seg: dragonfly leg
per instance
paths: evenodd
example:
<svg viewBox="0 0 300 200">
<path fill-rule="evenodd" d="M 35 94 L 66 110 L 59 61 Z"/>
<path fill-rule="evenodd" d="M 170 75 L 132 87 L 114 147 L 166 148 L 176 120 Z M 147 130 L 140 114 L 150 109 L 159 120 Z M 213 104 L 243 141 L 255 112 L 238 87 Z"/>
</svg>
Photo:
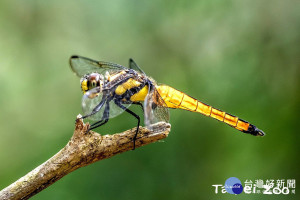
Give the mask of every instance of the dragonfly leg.
<svg viewBox="0 0 300 200">
<path fill-rule="evenodd" d="M 142 111 L 144 112 L 144 108 L 142 103 L 138 102 L 133 102 L 131 103 L 137 105 L 141 106 Z"/>
<path fill-rule="evenodd" d="M 116 99 L 115 104 L 130 114 L 135 117 L 138 121 L 137 125 L 136 132 L 133 138 L 133 144 L 134 142 L 133 151 L 135 148 L 135 143 L 139 129 L 140 122 L 140 118 L 139 115 L 138 115 L 129 109 L 127 108 L 118 101 Z"/>
<path fill-rule="evenodd" d="M 106 102 L 106 106 L 104 110 L 103 116 L 101 120 L 92 124 L 87 131 L 87 133 L 91 130 L 101 126 L 107 123 L 109 119 L 109 102 Z"/>
<path fill-rule="evenodd" d="M 104 95 L 101 101 L 92 111 L 92 112 L 86 115 L 81 117 L 83 119 L 84 119 L 91 116 L 95 114 L 102 108 L 106 101 L 106 97 L 105 99 Z"/>
<path fill-rule="evenodd" d="M 89 129 L 87 130 L 86 134 L 91 130 L 92 130 L 105 124 L 108 122 L 108 117 L 107 119 L 101 120 L 91 125 Z"/>
</svg>

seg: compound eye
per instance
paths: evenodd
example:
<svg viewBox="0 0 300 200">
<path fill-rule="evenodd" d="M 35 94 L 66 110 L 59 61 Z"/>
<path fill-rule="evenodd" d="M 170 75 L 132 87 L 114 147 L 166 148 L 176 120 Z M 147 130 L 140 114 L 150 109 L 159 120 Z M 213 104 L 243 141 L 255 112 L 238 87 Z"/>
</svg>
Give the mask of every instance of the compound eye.
<svg viewBox="0 0 300 200">
<path fill-rule="evenodd" d="M 89 89 L 92 89 L 96 87 L 97 85 L 97 81 L 95 80 L 91 80 Z"/>
<path fill-rule="evenodd" d="M 92 86 L 93 88 L 96 87 L 97 83 L 96 80 L 93 80 L 92 82 Z"/>
</svg>

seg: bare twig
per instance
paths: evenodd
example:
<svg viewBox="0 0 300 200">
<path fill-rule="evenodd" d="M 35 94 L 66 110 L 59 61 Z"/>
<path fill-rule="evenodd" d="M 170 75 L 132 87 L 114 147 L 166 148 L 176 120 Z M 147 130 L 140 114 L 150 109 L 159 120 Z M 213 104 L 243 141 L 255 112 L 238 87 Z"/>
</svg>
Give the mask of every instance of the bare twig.
<svg viewBox="0 0 300 200">
<path fill-rule="evenodd" d="M 38 193 L 66 175 L 71 172 L 77 169 L 103 159 L 109 158 L 117 154 L 127 151 L 132 150 L 133 146 L 132 139 L 135 133 L 135 128 L 118 134 L 101 136 L 101 135 L 95 132 L 91 131 L 87 134 L 85 134 L 89 126 L 88 124 L 84 124 L 82 120 L 77 120 L 74 134 L 65 147 L 58 152 L 58 153 L 42 164 L 12 184 L 0 191 L 0 199 L 27 199 Z M 136 142 L 136 148 L 166 138 L 170 130 L 170 124 L 160 122 L 153 126 L 154 132 L 140 126 L 139 133 Z"/>
</svg>

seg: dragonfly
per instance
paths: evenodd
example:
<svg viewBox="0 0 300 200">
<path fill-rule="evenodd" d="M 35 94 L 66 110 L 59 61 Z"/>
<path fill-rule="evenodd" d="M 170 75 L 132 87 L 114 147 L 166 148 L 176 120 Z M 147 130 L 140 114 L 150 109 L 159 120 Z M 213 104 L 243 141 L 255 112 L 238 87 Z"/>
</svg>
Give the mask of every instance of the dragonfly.
<svg viewBox="0 0 300 200">
<path fill-rule="evenodd" d="M 157 84 L 155 80 L 145 74 L 143 70 L 139 67 L 133 59 L 129 59 L 129 66 L 128 68 L 121 65 L 109 62 L 95 60 L 77 55 L 72 55 L 69 60 L 72 71 L 81 78 L 80 83 L 81 89 L 83 93 L 82 102 L 82 106 L 84 114 L 81 119 L 87 118 L 96 122 L 90 125 L 88 131 L 106 124 L 108 120 L 121 114 L 121 113 L 126 112 L 133 116 L 137 121 L 137 126 L 135 134 L 133 138 L 133 149 L 135 149 L 135 143 L 139 129 L 141 119 L 139 115 L 128 108 L 132 105 L 138 105 L 142 107 L 144 114 L 144 124 L 151 128 L 156 122 L 169 122 L 169 109 L 180 109 L 203 114 L 204 115 L 222 122 L 242 132 L 256 136 L 263 136 L 266 134 L 254 125 L 233 115 L 215 108 L 196 99 L 174 88 L 164 84 Z"/>
</svg>

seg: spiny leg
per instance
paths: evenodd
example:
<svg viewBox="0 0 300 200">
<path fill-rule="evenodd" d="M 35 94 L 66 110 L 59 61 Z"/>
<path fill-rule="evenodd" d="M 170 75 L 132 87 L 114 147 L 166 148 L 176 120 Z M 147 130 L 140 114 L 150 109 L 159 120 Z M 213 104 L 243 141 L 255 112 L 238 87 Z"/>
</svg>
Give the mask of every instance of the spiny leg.
<svg viewBox="0 0 300 200">
<path fill-rule="evenodd" d="M 86 115 L 81 117 L 83 119 L 84 119 L 91 116 L 95 114 L 102 108 L 106 101 L 106 97 L 103 96 L 101 101 L 92 111 L 92 112 Z"/>
<path fill-rule="evenodd" d="M 115 104 L 127 112 L 135 117 L 138 121 L 137 125 L 136 132 L 133 138 L 134 145 L 133 150 L 135 149 L 135 143 L 139 129 L 140 121 L 140 117 L 132 111 L 131 110 L 127 108 L 123 105 L 117 100 L 115 100 Z"/>
<path fill-rule="evenodd" d="M 144 108 L 142 103 L 138 102 L 133 102 L 131 103 L 137 105 L 141 106 L 142 111 L 144 112 Z"/>
<path fill-rule="evenodd" d="M 105 107 L 103 115 L 101 120 L 97 122 L 96 122 L 90 126 L 87 132 L 89 132 L 91 130 L 101 126 L 107 123 L 109 119 L 109 103 L 107 100 L 106 105 L 106 107 Z"/>
<path fill-rule="evenodd" d="M 87 131 L 87 133 L 91 130 L 92 130 L 105 124 L 108 122 L 108 117 L 107 119 L 101 120 L 100 121 L 95 123 L 91 125 Z"/>
<path fill-rule="evenodd" d="M 93 128 L 97 126 L 97 128 L 99 124 L 100 126 L 104 124 L 102 124 L 105 120 L 106 119 L 101 119 L 101 120 L 94 123 L 90 125 L 89 131 L 90 130 L 94 129 L 96 128 Z"/>
</svg>

